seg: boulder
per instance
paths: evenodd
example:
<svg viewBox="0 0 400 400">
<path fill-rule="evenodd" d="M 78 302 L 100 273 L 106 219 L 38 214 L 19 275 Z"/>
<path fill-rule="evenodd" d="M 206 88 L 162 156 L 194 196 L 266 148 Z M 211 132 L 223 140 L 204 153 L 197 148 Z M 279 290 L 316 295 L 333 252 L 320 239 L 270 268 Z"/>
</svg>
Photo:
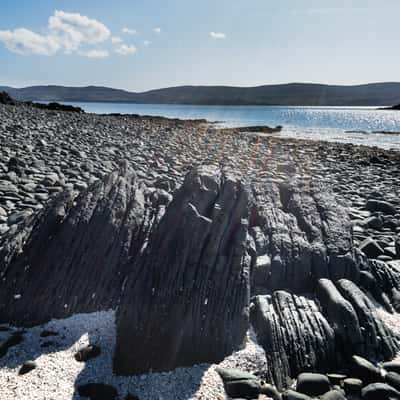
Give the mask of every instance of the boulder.
<svg viewBox="0 0 400 400">
<path fill-rule="evenodd" d="M 400 391 L 400 374 L 399 374 L 395 372 L 388 372 L 385 376 L 385 382 L 397 390 Z"/>
<path fill-rule="evenodd" d="M 327 392 L 319 398 L 322 400 L 346 400 L 346 398 L 344 394 L 339 390 L 335 389 Z"/>
<path fill-rule="evenodd" d="M 250 399 L 257 398 L 261 391 L 261 385 L 259 379 L 255 375 L 236 369 L 225 369 L 218 366 L 216 370 L 221 377 L 223 381 L 226 393 L 232 398 L 246 398 Z"/>
<path fill-rule="evenodd" d="M 328 378 L 326 375 L 314 373 L 301 373 L 297 378 L 296 390 L 301 393 L 311 396 L 319 396 L 329 391 L 330 387 L 330 383 Z"/>
<path fill-rule="evenodd" d="M 395 389 L 391 386 L 387 384 L 383 383 L 372 383 L 362 389 L 361 394 L 363 400 L 396 400 L 400 399 L 400 392 Z"/>
<path fill-rule="evenodd" d="M 396 208 L 390 203 L 386 201 L 371 199 L 367 201 L 366 205 L 366 209 L 372 212 L 378 211 L 389 215 L 395 215 L 396 213 Z"/>
<path fill-rule="evenodd" d="M 352 356 L 350 367 L 351 367 L 351 372 L 353 377 L 360 379 L 363 383 L 365 385 L 370 383 L 381 382 L 383 381 L 383 379 L 379 369 L 373 364 L 369 361 L 359 356 Z"/>
<path fill-rule="evenodd" d="M 358 396 L 361 394 L 361 390 L 363 386 L 363 384 L 362 380 L 355 378 L 347 378 L 343 381 L 343 385 L 346 395 L 351 396 Z"/>
</svg>

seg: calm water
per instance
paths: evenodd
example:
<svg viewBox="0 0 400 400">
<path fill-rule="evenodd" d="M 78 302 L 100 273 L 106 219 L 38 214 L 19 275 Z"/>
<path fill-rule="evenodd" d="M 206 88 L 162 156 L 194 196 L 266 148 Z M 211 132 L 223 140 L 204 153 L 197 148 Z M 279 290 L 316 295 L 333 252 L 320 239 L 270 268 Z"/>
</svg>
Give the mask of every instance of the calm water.
<svg viewBox="0 0 400 400">
<path fill-rule="evenodd" d="M 171 118 L 192 119 L 202 118 L 212 121 L 217 121 L 228 127 L 263 125 L 273 126 L 280 125 L 284 127 L 280 135 L 297 138 L 320 139 L 331 141 L 347 142 L 400 150 L 400 115 L 400 111 L 384 111 L 369 107 L 293 107 L 271 106 L 208 106 L 186 105 L 133 104 L 93 103 L 66 103 L 82 107 L 86 112 L 105 113 L 125 113 L 171 117 Z M 399 132 L 395 135 L 372 133 L 374 131 L 382 131 Z M 345 131 L 365 131 L 370 133 L 349 133 Z"/>
</svg>

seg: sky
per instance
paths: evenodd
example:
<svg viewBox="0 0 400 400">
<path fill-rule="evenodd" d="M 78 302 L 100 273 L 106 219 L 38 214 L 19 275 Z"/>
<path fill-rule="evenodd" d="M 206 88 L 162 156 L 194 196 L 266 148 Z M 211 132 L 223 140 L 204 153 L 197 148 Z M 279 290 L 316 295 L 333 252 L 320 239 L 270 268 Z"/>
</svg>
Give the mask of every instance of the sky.
<svg viewBox="0 0 400 400">
<path fill-rule="evenodd" d="M 137 91 L 180 85 L 223 85 L 246 86 L 293 82 L 308 82 L 351 85 L 371 82 L 400 81 L 400 54 L 398 42 L 400 35 L 400 0 L 278 0 L 42 0 L 0 0 L 0 85 L 19 87 L 43 84 L 74 86 L 98 85 Z"/>
</svg>

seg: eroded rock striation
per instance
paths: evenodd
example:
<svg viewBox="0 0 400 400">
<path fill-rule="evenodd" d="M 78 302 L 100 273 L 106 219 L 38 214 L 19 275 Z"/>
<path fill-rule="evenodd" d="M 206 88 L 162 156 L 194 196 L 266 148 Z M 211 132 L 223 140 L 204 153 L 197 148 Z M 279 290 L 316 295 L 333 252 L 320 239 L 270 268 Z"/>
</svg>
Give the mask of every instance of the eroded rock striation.
<svg viewBox="0 0 400 400">
<path fill-rule="evenodd" d="M 143 253 L 130 267 L 136 272 L 128 278 L 117 316 L 117 344 L 115 354 L 114 367 L 117 372 L 123 374 L 133 374 L 153 370 L 166 370 L 174 367 L 202 362 L 220 360 L 242 344 L 248 325 L 250 258 L 246 251 L 246 237 L 248 225 L 248 193 L 236 178 L 222 174 L 216 167 L 201 167 L 188 174 L 182 186 L 177 192 L 157 227 L 151 233 Z"/>
</svg>

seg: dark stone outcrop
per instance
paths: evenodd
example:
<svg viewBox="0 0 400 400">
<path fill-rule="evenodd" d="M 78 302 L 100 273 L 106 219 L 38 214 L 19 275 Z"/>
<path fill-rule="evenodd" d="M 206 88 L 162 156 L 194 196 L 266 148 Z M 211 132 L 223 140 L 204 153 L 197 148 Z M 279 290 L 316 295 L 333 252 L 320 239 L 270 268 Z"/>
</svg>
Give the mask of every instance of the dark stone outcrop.
<svg viewBox="0 0 400 400">
<path fill-rule="evenodd" d="M 312 298 L 303 296 L 299 296 L 283 291 L 276 291 L 270 296 L 257 296 L 251 309 L 251 322 L 257 334 L 258 341 L 265 350 L 268 363 L 267 380 L 274 383 L 281 389 L 289 386 L 291 381 L 290 377 L 295 377 L 299 373 L 306 370 L 324 370 L 329 366 L 335 364 L 335 340 L 334 331 L 325 318 Z"/>
<path fill-rule="evenodd" d="M 9 105 L 16 105 L 17 103 L 7 92 L 3 91 L 1 92 L 0 93 L 0 104 Z"/>
<path fill-rule="evenodd" d="M 129 276 L 117 315 L 117 341 L 114 362 L 114 370 L 120 374 L 133 374 L 151 370 L 167 370 L 177 366 L 190 365 L 194 363 L 219 360 L 241 345 L 248 327 L 249 277 L 250 258 L 246 252 L 246 244 L 248 205 L 248 194 L 237 179 L 221 174 L 218 168 L 204 167 L 189 173 L 156 228 L 151 233 L 146 247 L 140 257 L 133 261 L 130 266 L 136 273 Z"/>
<path fill-rule="evenodd" d="M 293 180 L 281 183 L 271 182 L 263 186 L 253 187 L 253 194 L 256 206 L 252 212 L 250 221 L 252 228 L 250 232 L 256 244 L 257 257 L 268 255 L 271 261 L 265 268 L 265 288 L 271 291 L 280 289 L 291 290 L 298 293 L 307 292 L 314 288 L 319 278 L 327 278 L 331 279 L 350 278 L 357 282 L 362 258 L 353 246 L 350 220 L 345 208 L 339 205 L 335 196 L 317 184 L 307 184 Z M 253 291 L 263 292 L 256 286 Z M 259 270 L 258 277 L 263 272 Z"/>
<path fill-rule="evenodd" d="M 73 191 L 65 191 L 43 212 L 32 221 L 28 221 L 25 226 L 15 234 L 5 239 L 0 254 L 0 320 L 26 326 L 36 325 L 54 318 L 63 318 L 76 313 L 89 312 L 113 308 L 117 305 L 123 283 L 130 269 L 128 262 L 131 256 L 139 251 L 145 235 L 143 229 L 149 228 L 144 223 L 146 211 L 143 189 L 138 182 L 134 173 L 125 165 L 77 197 Z"/>
</svg>

